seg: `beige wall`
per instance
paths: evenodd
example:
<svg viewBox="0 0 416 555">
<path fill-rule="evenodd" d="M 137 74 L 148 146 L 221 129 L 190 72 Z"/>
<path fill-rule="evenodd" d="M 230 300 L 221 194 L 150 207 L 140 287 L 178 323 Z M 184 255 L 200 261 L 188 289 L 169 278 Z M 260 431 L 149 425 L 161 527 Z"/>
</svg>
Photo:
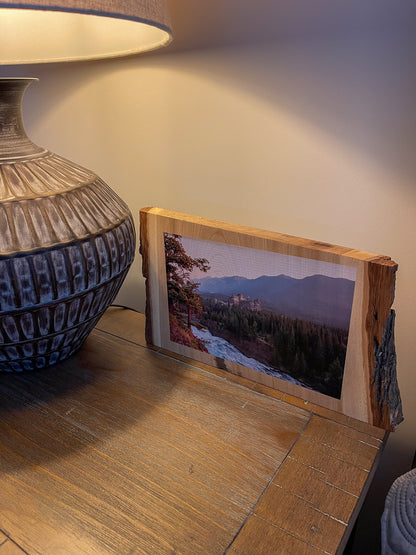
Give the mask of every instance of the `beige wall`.
<svg viewBox="0 0 416 555">
<path fill-rule="evenodd" d="M 2 75 L 28 74 L 42 78 L 25 96 L 26 127 L 33 140 L 96 171 L 126 200 L 136 218 L 139 208 L 152 205 L 348 246 L 390 256 L 399 263 L 395 307 L 397 311 L 396 338 L 399 380 L 406 420 L 391 437 L 371 494 L 373 506 L 382 499 L 393 478 L 408 469 L 416 446 L 415 359 L 416 272 L 415 93 L 414 36 L 388 27 L 375 33 L 330 33 L 326 36 L 269 41 L 251 40 L 238 45 L 104 62 L 42 67 L 2 69 Z M 119 297 L 118 301 L 143 310 L 144 293 L 139 254 Z"/>
</svg>

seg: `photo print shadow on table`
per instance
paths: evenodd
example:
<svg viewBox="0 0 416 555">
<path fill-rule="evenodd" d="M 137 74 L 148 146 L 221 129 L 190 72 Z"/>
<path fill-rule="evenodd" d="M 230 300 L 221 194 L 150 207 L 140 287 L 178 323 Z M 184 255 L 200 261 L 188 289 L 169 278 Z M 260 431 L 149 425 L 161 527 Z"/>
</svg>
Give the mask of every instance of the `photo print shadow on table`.
<svg viewBox="0 0 416 555">
<path fill-rule="evenodd" d="M 230 361 L 337 399 L 341 399 L 341 394 L 356 276 L 356 267 L 307 258 L 188 237 L 171 233 L 164 233 L 164 242 L 169 315 L 170 341 L 213 355 L 219 361 Z"/>
</svg>

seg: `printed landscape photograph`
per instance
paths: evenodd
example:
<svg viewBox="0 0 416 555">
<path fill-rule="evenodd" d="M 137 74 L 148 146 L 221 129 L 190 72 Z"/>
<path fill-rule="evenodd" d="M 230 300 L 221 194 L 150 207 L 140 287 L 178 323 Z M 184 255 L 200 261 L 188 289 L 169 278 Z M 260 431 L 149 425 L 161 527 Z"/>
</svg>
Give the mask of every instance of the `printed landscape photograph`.
<svg viewBox="0 0 416 555">
<path fill-rule="evenodd" d="M 165 233 L 164 238 L 169 315 L 170 340 L 174 342 L 279 378 L 340 400 L 356 275 L 355 267 L 300 257 Z"/>
</svg>

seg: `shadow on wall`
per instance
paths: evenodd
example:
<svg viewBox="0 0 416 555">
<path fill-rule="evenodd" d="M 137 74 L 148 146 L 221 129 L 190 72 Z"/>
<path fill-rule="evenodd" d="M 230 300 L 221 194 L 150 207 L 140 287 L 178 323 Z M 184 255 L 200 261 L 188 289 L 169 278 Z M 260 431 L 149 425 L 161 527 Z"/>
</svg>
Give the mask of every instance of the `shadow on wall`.
<svg viewBox="0 0 416 555">
<path fill-rule="evenodd" d="M 206 49 L 206 64 L 199 58 L 197 71 L 218 83 L 237 88 L 292 112 L 359 152 L 363 151 L 382 167 L 414 183 L 416 162 L 413 151 L 416 138 L 416 117 L 412 106 L 416 91 L 416 78 L 413 53 L 416 46 L 416 4 L 383 0 L 374 8 L 374 4 L 357 0 L 335 3 L 328 0 L 318 0 L 312 3 L 307 0 L 260 0 L 254 3 L 250 0 L 210 1 L 175 0 L 171 3 L 173 27 L 178 39 L 165 52 L 177 53 L 185 50 Z M 228 47 L 209 60 L 209 52 L 218 47 Z"/>
<path fill-rule="evenodd" d="M 287 45 L 277 44 L 247 48 L 243 59 L 240 48 L 238 56 L 211 62 L 201 68 L 205 78 L 209 76 L 217 82 L 222 81 L 264 99 L 323 131 L 334 140 L 345 144 L 351 149 L 369 158 L 379 166 L 414 183 L 416 160 L 414 156 L 414 145 L 416 141 L 416 115 L 409 107 L 416 93 L 416 83 L 411 52 L 415 51 L 416 41 L 405 36 L 399 42 L 388 42 L 381 37 L 342 38 L 336 39 L 319 39 L 312 45 L 308 42 Z"/>
<path fill-rule="evenodd" d="M 407 31 L 414 33 L 416 22 L 416 4 L 400 0 L 393 3 L 389 0 L 378 0 L 376 10 L 371 0 L 351 0 L 347 2 L 334 2 L 330 0 L 264 0 L 229 0 L 225 2 L 221 0 L 168 0 L 175 40 L 166 50 L 173 52 L 193 49 L 212 48 L 275 40 L 304 38 L 312 40 L 320 36 L 332 36 L 379 33 L 384 35 L 393 28 L 403 34 Z"/>
<path fill-rule="evenodd" d="M 28 125 L 36 125 L 53 103 L 63 102 L 79 88 L 103 75 L 127 68 L 153 66 L 179 69 L 190 61 L 192 72 L 228 88 L 235 88 L 291 112 L 304 121 L 312 124 L 359 153 L 363 151 L 380 166 L 412 182 L 416 168 L 416 160 L 413 153 L 416 136 L 416 116 L 414 110 L 409 110 L 416 93 L 416 79 L 413 54 L 416 44 L 416 3 L 380 1 L 375 11 L 372 2 L 357 0 L 349 2 L 294 0 L 230 0 L 226 2 L 219 0 L 176 0 L 170 2 L 175 39 L 171 46 L 163 50 L 141 56 L 109 61 L 37 65 L 1 69 L 0 75 L 31 75 L 41 77 L 41 83 L 32 86 L 25 102 Z M 197 51 L 198 60 L 194 65 L 190 57 Z M 54 88 L 52 94 L 47 92 L 50 85 Z M 46 92 L 48 101 L 42 100 Z"/>
</svg>

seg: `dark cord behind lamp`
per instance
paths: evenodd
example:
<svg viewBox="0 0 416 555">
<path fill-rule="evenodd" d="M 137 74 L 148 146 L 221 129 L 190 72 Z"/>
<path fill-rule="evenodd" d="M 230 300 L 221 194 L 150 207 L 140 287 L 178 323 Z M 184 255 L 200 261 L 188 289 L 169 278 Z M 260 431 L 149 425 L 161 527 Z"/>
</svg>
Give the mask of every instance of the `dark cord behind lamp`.
<svg viewBox="0 0 416 555">
<path fill-rule="evenodd" d="M 133 260 L 135 251 L 135 233 L 133 220 L 127 205 L 94 173 L 32 143 L 24 131 L 21 109 L 21 102 L 24 91 L 32 79 L 0 78 L 0 371 L 31 370 L 48 366 L 64 360 L 78 350 L 104 311 L 115 297 Z M 13 64 L 95 59 L 133 54 L 163 46 L 171 40 L 171 34 L 166 2 L 162 0 L 73 0 L 63 1 L 33 0 L 27 3 L 18 1 L 0 2 L 0 64 Z"/>
</svg>

